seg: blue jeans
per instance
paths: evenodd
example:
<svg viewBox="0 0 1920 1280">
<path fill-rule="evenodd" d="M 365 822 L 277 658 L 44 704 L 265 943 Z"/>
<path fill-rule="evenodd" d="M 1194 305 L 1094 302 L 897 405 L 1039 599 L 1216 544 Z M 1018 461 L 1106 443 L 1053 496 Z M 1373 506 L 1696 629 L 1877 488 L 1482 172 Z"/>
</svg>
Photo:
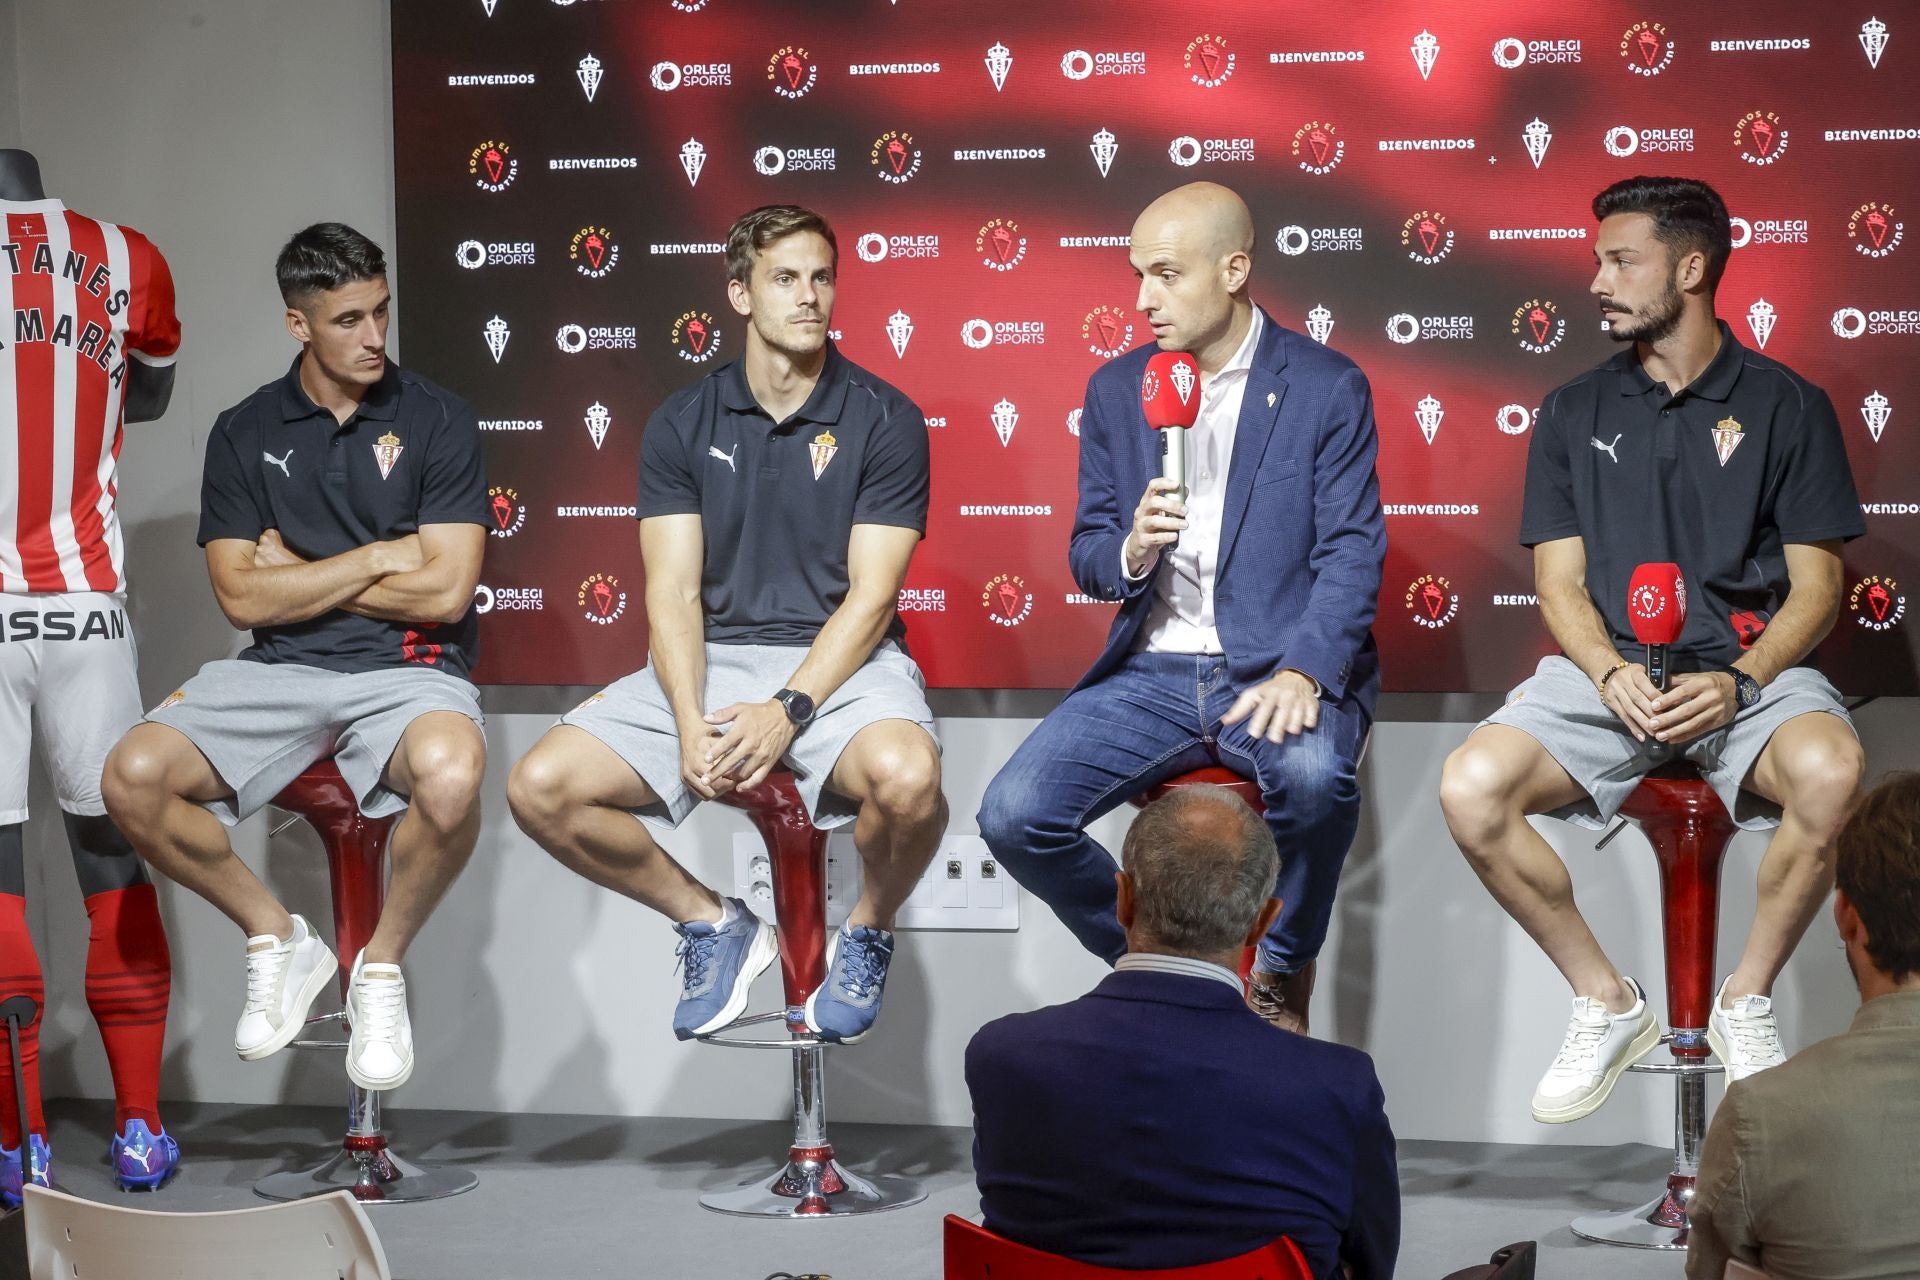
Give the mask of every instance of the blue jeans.
<svg viewBox="0 0 1920 1280">
<path fill-rule="evenodd" d="M 1043 720 L 988 786 L 977 820 L 984 842 L 1018 882 L 1047 905 L 1089 951 L 1113 963 L 1127 948 L 1116 914 L 1115 858 L 1084 831 L 1087 824 L 1159 782 L 1194 769 L 1221 764 L 1257 781 L 1265 801 L 1265 817 L 1281 855 L 1274 895 L 1284 900 L 1282 912 L 1260 945 L 1257 967 L 1272 973 L 1293 973 L 1315 958 L 1325 939 L 1340 871 L 1358 824 L 1357 758 L 1369 724 L 1354 702 L 1320 702 L 1318 727 L 1277 744 L 1249 736 L 1244 725 L 1220 724 L 1237 696 L 1222 657 L 1138 652 L 1098 683 L 1075 692 Z"/>
</svg>

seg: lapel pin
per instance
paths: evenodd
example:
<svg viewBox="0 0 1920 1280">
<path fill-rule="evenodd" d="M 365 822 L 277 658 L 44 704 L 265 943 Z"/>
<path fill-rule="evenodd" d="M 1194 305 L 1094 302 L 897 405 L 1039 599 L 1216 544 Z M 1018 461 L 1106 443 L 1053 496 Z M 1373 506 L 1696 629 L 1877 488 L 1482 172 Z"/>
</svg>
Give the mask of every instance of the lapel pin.
<svg viewBox="0 0 1920 1280">
<path fill-rule="evenodd" d="M 1276 393 L 1269 392 L 1267 396 L 1267 407 L 1272 408 L 1276 403 L 1277 397 Z"/>
</svg>

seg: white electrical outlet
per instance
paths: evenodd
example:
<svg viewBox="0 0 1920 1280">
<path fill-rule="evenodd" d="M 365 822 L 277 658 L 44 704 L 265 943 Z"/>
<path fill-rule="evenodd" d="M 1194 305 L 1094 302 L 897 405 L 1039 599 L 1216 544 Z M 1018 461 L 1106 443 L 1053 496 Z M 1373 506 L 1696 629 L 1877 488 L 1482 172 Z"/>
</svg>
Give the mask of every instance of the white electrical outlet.
<svg viewBox="0 0 1920 1280">
<path fill-rule="evenodd" d="M 982 930 L 1013 931 L 1019 928 L 1019 890 L 977 835 L 949 835 L 897 916 L 897 928 L 920 930 Z M 734 890 L 763 920 L 775 921 L 769 861 L 762 841 L 756 833 L 736 833 L 733 846 Z M 827 856 L 827 923 L 834 928 L 844 922 L 861 893 L 861 863 L 849 831 L 838 831 L 829 839 Z"/>
</svg>

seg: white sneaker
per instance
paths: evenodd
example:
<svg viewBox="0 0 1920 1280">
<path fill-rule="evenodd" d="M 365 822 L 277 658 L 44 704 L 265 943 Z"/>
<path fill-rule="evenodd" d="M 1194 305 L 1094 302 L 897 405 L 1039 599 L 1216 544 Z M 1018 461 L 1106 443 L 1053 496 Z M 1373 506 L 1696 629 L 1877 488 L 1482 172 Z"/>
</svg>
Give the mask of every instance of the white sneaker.
<svg viewBox="0 0 1920 1280">
<path fill-rule="evenodd" d="M 1532 1102 L 1532 1116 L 1541 1123 L 1565 1123 L 1585 1117 L 1604 1104 L 1622 1072 L 1658 1045 L 1662 1030 L 1647 1005 L 1643 990 L 1630 977 L 1627 981 L 1637 997 L 1634 1006 L 1624 1014 L 1610 1014 L 1601 1000 L 1577 996 L 1573 1001 L 1572 1015 L 1562 1046 L 1536 1090 Z"/>
<path fill-rule="evenodd" d="M 1763 996 L 1749 995 L 1735 998 L 1730 1009 L 1723 1008 L 1721 1001 L 1727 987 L 1724 981 L 1714 997 L 1707 1032 L 1709 1045 L 1725 1067 L 1727 1082 L 1735 1082 L 1782 1063 L 1786 1059 L 1771 999 Z"/>
<path fill-rule="evenodd" d="M 270 934 L 247 938 L 247 998 L 235 1035 L 234 1046 L 240 1058 L 250 1061 L 266 1058 L 288 1045 L 303 1029 L 311 1004 L 337 973 L 337 961 L 328 947 L 317 937 L 302 916 L 293 915 L 294 935 L 286 942 Z"/>
<path fill-rule="evenodd" d="M 350 979 L 346 1014 L 351 1028 L 346 1065 L 350 1080 L 363 1089 L 378 1091 L 394 1089 L 405 1083 L 413 1070 L 414 1052 L 404 979 L 398 965 L 365 962 L 364 953 L 355 960 Z"/>
</svg>

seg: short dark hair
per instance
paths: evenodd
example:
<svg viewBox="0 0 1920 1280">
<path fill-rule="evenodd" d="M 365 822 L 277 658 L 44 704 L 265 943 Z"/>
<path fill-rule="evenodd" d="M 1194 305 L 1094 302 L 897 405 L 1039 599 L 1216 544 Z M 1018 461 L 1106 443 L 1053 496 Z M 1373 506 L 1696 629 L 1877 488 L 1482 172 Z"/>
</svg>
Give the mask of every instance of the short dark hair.
<svg viewBox="0 0 1920 1280">
<path fill-rule="evenodd" d="M 1710 294 L 1717 290 L 1732 249 L 1731 221 L 1724 200 L 1710 185 L 1694 178 L 1640 176 L 1616 182 L 1594 197 L 1592 210 L 1599 221 L 1618 214 L 1643 213 L 1653 220 L 1655 237 L 1676 257 L 1691 250 L 1705 253 L 1707 260 L 1707 286 Z"/>
<path fill-rule="evenodd" d="M 1260 816 L 1231 791 L 1213 785 L 1182 786 L 1145 807 L 1127 832 L 1121 862 L 1134 887 L 1135 929 L 1159 946 L 1180 954 L 1211 955 L 1239 948 L 1275 888 L 1280 860 L 1271 832 Z"/>
<path fill-rule="evenodd" d="M 388 271 L 381 247 L 353 228 L 340 222 L 321 222 L 297 232 L 281 250 L 276 262 L 276 275 L 283 299 L 288 306 L 305 310 L 318 295 L 350 284 L 384 277 Z"/>
<path fill-rule="evenodd" d="M 740 217 L 729 230 L 726 245 L 726 266 L 729 279 L 744 284 L 749 282 L 755 255 L 782 240 L 797 234 L 812 232 L 821 235 L 828 243 L 836 270 L 838 257 L 837 240 L 827 220 L 815 211 L 796 205 L 767 205 L 755 209 Z"/>
<path fill-rule="evenodd" d="M 1920 972 L 1920 772 L 1893 773 L 1860 799 L 1836 840 L 1836 881 L 1861 919 L 1867 934 L 1866 951 L 1875 968 L 1897 981 Z"/>
</svg>

